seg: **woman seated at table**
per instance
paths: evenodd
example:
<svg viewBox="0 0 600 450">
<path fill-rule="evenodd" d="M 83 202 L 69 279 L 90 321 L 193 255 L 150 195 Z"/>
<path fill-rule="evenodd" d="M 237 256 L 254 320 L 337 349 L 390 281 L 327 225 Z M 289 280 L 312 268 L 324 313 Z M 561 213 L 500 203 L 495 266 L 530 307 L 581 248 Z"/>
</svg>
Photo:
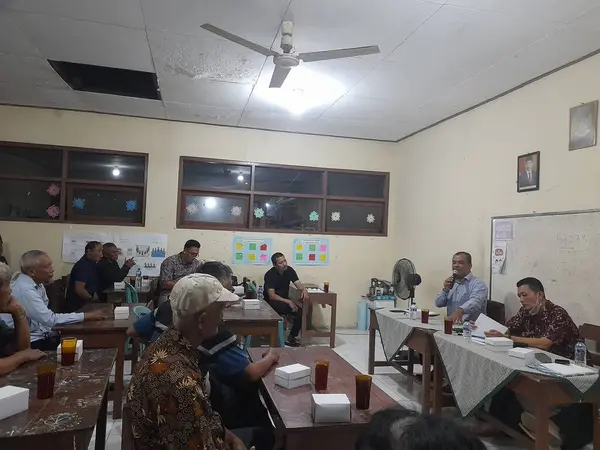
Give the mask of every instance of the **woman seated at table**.
<svg viewBox="0 0 600 450">
<path fill-rule="evenodd" d="M 10 283 L 12 272 L 9 266 L 0 262 L 0 315 L 10 315 L 14 326 L 14 330 L 7 325 L 0 316 L 0 376 L 10 373 L 21 365 L 27 362 L 36 360 L 44 356 L 44 352 L 30 349 L 30 342 L 28 321 L 24 310 L 21 306 L 11 295 Z"/>
<path fill-rule="evenodd" d="M 279 356 L 275 351 L 268 349 L 261 360 L 251 363 L 246 352 L 239 348 L 236 337 L 227 328 L 219 328 L 218 334 L 205 340 L 198 348 L 203 358 L 203 371 L 210 373 L 211 390 L 210 397 L 214 409 L 220 413 L 226 426 L 230 428 L 238 428 L 248 426 L 263 426 L 270 422 L 267 413 L 258 396 L 257 383 L 279 361 Z M 129 337 L 141 337 L 153 342 L 167 329 L 173 324 L 173 313 L 170 302 L 166 301 L 152 313 L 139 318 L 127 331 Z M 232 291 L 232 271 L 227 265 L 217 261 L 208 261 L 198 269 L 198 273 L 210 274 L 217 279 L 226 290 Z"/>
<path fill-rule="evenodd" d="M 575 344 L 579 338 L 579 330 L 566 310 L 546 298 L 543 284 L 537 278 L 529 277 L 517 282 L 518 296 L 522 305 L 519 311 L 507 323 L 508 331 L 504 334 L 494 329 L 484 334 L 489 337 L 508 337 L 516 343 L 543 350 L 569 359 L 573 358 Z M 579 449 L 591 441 L 593 430 L 593 405 L 581 403 L 559 408 L 551 418 L 552 422 L 550 432 L 554 436 L 553 446 L 558 446 L 562 440 L 562 449 Z M 510 427 L 523 431 L 532 438 L 535 418 L 525 410 L 515 393 L 505 387 L 493 397 L 489 412 Z"/>
</svg>

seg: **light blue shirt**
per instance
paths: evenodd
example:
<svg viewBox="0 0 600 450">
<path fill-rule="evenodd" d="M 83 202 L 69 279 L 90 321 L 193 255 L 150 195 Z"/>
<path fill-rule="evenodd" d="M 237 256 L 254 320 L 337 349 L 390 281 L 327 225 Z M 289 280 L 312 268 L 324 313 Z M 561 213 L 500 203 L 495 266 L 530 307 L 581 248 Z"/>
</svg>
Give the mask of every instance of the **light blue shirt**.
<svg viewBox="0 0 600 450">
<path fill-rule="evenodd" d="M 11 282 L 12 294 L 24 309 L 29 322 L 31 342 L 46 338 L 55 326 L 84 322 L 84 313 L 79 313 L 57 314 L 48 308 L 49 300 L 46 290 L 43 284 L 36 285 L 33 279 L 27 275 L 21 273 Z M 9 325 L 14 326 L 11 321 Z"/>
<path fill-rule="evenodd" d="M 487 304 L 488 294 L 488 289 L 484 282 L 478 279 L 470 273 L 460 282 L 457 281 L 449 292 L 441 291 L 436 295 L 435 303 L 437 307 L 447 307 L 447 315 L 451 316 L 459 307 L 463 309 L 463 320 L 476 320 L 480 313 L 485 313 Z"/>
</svg>

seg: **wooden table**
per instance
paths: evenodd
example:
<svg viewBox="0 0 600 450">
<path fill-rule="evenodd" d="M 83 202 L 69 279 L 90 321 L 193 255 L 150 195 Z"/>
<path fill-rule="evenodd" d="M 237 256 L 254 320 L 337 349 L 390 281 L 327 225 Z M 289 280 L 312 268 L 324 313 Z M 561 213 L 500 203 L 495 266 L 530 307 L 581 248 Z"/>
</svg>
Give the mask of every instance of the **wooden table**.
<svg viewBox="0 0 600 450">
<path fill-rule="evenodd" d="M 282 344 L 279 338 L 279 322 L 284 319 L 270 307 L 266 301 L 260 300 L 260 309 L 251 310 L 244 310 L 241 304 L 234 305 L 225 309 L 223 316 L 224 325 L 235 334 L 246 336 L 256 336 L 268 335 L 270 338 L 270 347 L 280 347 Z"/>
<path fill-rule="evenodd" d="M 108 319 L 101 321 L 92 321 L 56 327 L 64 337 L 71 336 L 84 340 L 84 349 L 117 348 L 115 371 L 115 385 L 114 392 L 111 392 L 111 400 L 113 400 L 113 419 L 120 419 L 122 412 L 122 403 L 124 387 L 124 366 L 127 338 L 126 330 L 137 319 L 133 311 L 134 304 L 130 306 L 130 312 L 128 320 L 114 320 L 114 305 L 102 303 L 89 303 L 81 310 L 84 312 L 99 309 L 105 311 Z M 132 347 L 131 356 L 133 372 L 137 359 L 139 344 L 138 340 L 132 340 Z"/>
<path fill-rule="evenodd" d="M 351 423 L 331 424 L 314 424 L 311 415 L 311 396 L 315 391 L 312 385 L 288 390 L 275 385 L 274 380 L 274 370 L 265 376 L 261 382 L 261 388 L 270 411 L 276 422 L 278 434 L 283 438 L 285 450 L 316 450 L 353 449 L 356 439 L 370 421 L 375 412 L 392 407 L 397 406 L 396 402 L 374 384 L 371 389 L 370 409 L 362 411 L 355 409 L 355 376 L 360 373 L 329 347 L 312 347 L 308 348 L 281 348 L 279 366 L 299 363 L 311 367 L 315 360 L 328 360 L 330 364 L 327 393 L 346 393 L 352 405 Z M 255 361 L 261 358 L 263 349 L 253 348 L 249 350 L 250 358 Z"/>
<path fill-rule="evenodd" d="M 84 351 L 81 360 L 69 367 L 57 366 L 54 396 L 47 400 L 37 400 L 37 365 L 41 362 L 56 361 L 56 354 L 52 354 L 46 359 L 39 362 L 28 363 L 0 380 L 0 386 L 6 384 L 30 389 L 28 410 L 0 421 L 0 449 L 5 450 L 19 450 L 26 448 L 38 450 L 59 449 L 87 450 L 95 425 L 96 429 L 95 450 L 105 449 L 107 410 L 108 383 L 112 367 L 115 360 L 116 351 L 111 349 Z"/>
<path fill-rule="evenodd" d="M 335 348 L 335 337 L 337 306 L 337 294 L 330 291 L 328 293 L 322 292 L 309 292 L 309 301 L 299 301 L 300 295 L 300 294 L 294 286 L 291 286 L 291 292 L 290 297 L 295 301 L 297 301 L 302 308 L 302 315 L 301 344 L 305 346 L 310 338 L 315 337 L 328 337 L 330 342 L 330 348 Z M 313 328 L 312 323 L 312 319 L 313 305 L 331 306 L 330 327 L 328 331 L 320 331 Z M 313 289 L 317 289 L 316 285 L 308 284 L 304 286 Z"/>
<path fill-rule="evenodd" d="M 422 397 L 421 401 L 422 413 L 429 413 L 431 407 L 435 415 L 441 412 L 443 401 L 442 389 L 443 381 L 443 365 L 438 355 L 433 337 L 435 330 L 415 328 L 409 336 L 404 345 L 409 349 L 407 361 L 398 362 L 376 361 L 375 358 L 376 334 L 378 330 L 377 317 L 374 310 L 370 308 L 369 342 L 368 365 L 368 373 L 372 375 L 375 367 L 391 366 L 414 377 L 414 372 L 415 352 L 422 354 Z M 434 362 L 433 367 L 433 380 L 429 375 L 431 372 L 431 364 L 432 358 Z M 407 368 L 403 369 L 404 364 Z"/>
<path fill-rule="evenodd" d="M 125 289 L 120 289 L 108 288 L 101 293 L 106 295 L 107 303 L 109 303 L 117 306 L 126 303 L 126 298 Z M 138 295 L 139 303 L 147 304 L 150 301 L 155 288 L 151 282 L 148 286 L 144 286 L 140 289 L 135 289 Z"/>
</svg>

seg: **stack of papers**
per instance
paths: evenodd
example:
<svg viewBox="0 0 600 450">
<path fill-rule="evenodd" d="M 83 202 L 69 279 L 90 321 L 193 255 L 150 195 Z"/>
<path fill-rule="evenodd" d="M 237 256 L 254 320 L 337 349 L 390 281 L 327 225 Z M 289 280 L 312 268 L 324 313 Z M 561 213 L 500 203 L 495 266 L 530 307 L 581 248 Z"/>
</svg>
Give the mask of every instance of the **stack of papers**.
<svg viewBox="0 0 600 450">
<path fill-rule="evenodd" d="M 596 369 L 575 364 L 566 365 L 554 363 L 539 364 L 547 369 L 552 371 L 559 375 L 566 376 L 589 375 L 598 373 Z"/>
<path fill-rule="evenodd" d="M 484 314 L 480 314 L 475 323 L 476 327 L 472 333 L 472 337 L 485 338 L 485 332 L 492 330 L 496 330 L 502 333 L 506 333 L 508 329 L 507 327 L 492 319 Z"/>
</svg>

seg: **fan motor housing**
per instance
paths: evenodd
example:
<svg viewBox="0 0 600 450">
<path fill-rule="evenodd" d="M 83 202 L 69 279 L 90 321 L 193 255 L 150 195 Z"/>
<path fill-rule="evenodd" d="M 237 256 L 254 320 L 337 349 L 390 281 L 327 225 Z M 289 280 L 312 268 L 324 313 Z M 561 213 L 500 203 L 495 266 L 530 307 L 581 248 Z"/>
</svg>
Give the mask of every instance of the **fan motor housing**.
<svg viewBox="0 0 600 450">
<path fill-rule="evenodd" d="M 273 58 L 274 65 L 285 68 L 290 68 L 295 67 L 299 65 L 299 60 L 296 55 L 286 54 L 281 54 Z"/>
</svg>

